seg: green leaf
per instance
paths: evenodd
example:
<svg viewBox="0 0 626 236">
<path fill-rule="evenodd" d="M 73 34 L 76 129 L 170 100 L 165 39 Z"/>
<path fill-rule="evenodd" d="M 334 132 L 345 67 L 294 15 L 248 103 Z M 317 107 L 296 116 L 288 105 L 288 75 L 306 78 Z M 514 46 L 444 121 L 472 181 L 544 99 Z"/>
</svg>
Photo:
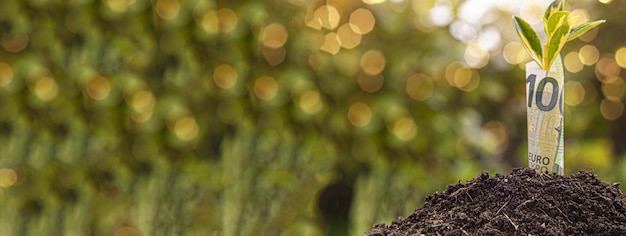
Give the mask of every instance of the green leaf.
<svg viewBox="0 0 626 236">
<path fill-rule="evenodd" d="M 547 36 L 547 38 L 550 38 L 558 28 L 567 23 L 568 23 L 568 19 L 570 15 L 570 13 L 565 11 L 560 11 L 553 14 L 552 14 L 548 20 L 547 24 L 547 28 L 545 29 Z"/>
<path fill-rule="evenodd" d="M 541 66 L 542 53 L 542 49 L 540 40 L 536 33 L 528 23 L 522 19 L 516 16 L 513 16 L 513 20 L 516 28 L 516 30 L 522 41 L 526 49 L 533 59 Z"/>
<path fill-rule="evenodd" d="M 555 0 L 548 6 L 545 12 L 544 17 L 545 20 L 549 19 L 555 12 L 561 11 L 563 10 L 564 0 Z"/>
<path fill-rule="evenodd" d="M 548 40 L 546 51 L 546 54 L 544 58 L 544 62 L 543 66 L 544 66 L 543 70 L 549 70 L 549 68 L 557 57 L 564 45 L 567 41 L 569 33 L 571 29 L 571 27 L 567 22 L 560 26 L 552 35 Z"/>
<path fill-rule="evenodd" d="M 568 41 L 575 39 L 601 24 L 607 22 L 604 20 L 599 20 L 597 21 L 589 22 L 576 27 L 577 28 L 572 29 L 568 37 Z"/>
</svg>

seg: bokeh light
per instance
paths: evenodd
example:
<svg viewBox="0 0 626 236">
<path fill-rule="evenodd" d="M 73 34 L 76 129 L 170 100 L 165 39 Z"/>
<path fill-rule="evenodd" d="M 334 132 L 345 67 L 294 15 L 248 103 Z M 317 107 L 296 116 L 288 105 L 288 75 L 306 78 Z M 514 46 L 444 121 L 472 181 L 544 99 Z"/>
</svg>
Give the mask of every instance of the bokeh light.
<svg viewBox="0 0 626 236">
<path fill-rule="evenodd" d="M 88 96 L 93 99 L 96 100 L 100 101 L 106 99 L 109 95 L 111 91 L 111 85 L 107 78 L 103 76 L 97 75 L 99 76 L 94 76 L 88 83 L 86 88 Z"/>
<path fill-rule="evenodd" d="M 580 72 L 584 67 L 584 65 L 581 61 L 578 52 L 574 51 L 575 52 L 571 52 L 567 53 L 563 59 L 563 63 L 566 69 L 571 72 L 574 73 Z"/>
<path fill-rule="evenodd" d="M 141 90 L 132 95 L 131 104 L 131 106 L 137 111 L 142 113 L 144 112 L 151 111 L 154 107 L 155 100 L 153 95 L 151 91 L 147 90 Z"/>
<path fill-rule="evenodd" d="M 606 98 L 607 99 L 614 102 L 618 102 L 621 101 L 626 93 L 626 85 L 623 78 L 619 78 L 609 83 L 603 83 L 601 89 L 603 93 Z"/>
<path fill-rule="evenodd" d="M 369 50 L 362 55 L 361 59 L 360 64 L 362 71 L 369 75 L 373 76 L 378 74 L 382 72 L 385 68 L 386 64 L 386 60 L 385 57 L 380 51 L 376 50 Z"/>
<path fill-rule="evenodd" d="M 353 126 L 358 127 L 363 127 L 367 126 L 370 122 L 372 118 L 373 114 L 371 109 L 367 104 L 359 102 L 352 104 L 349 108 L 347 116 L 349 121 Z"/>
<path fill-rule="evenodd" d="M 219 25 L 220 25 L 219 19 L 216 11 L 211 10 L 206 12 L 202 15 L 200 22 L 200 24 L 205 31 L 209 33 L 216 33 L 220 31 L 220 29 Z"/>
<path fill-rule="evenodd" d="M 344 24 L 338 28 L 337 33 L 342 48 L 351 49 L 359 45 L 361 41 L 362 36 L 359 34 L 353 31 L 352 27 L 350 27 L 350 24 Z"/>
<path fill-rule="evenodd" d="M 140 236 L 142 235 L 140 231 L 139 232 L 136 228 L 128 226 L 124 226 L 117 228 L 115 231 L 114 236 Z"/>
<path fill-rule="evenodd" d="M 545 6 L 539 1 L 523 1 L 521 5 L 520 14 L 519 16 L 523 19 L 525 19 L 530 25 L 534 25 L 539 23 L 542 21 L 542 17 L 545 11 Z"/>
<path fill-rule="evenodd" d="M 581 83 L 577 81 L 571 81 L 571 80 L 566 82 L 565 87 L 564 103 L 570 106 L 574 106 L 578 105 L 583 102 L 583 101 L 585 97 L 585 89 Z"/>
<path fill-rule="evenodd" d="M 285 48 L 281 47 L 276 49 L 270 48 L 263 48 L 262 51 L 263 56 L 267 63 L 272 66 L 276 66 L 284 62 L 285 58 L 286 58 L 287 52 Z"/>
<path fill-rule="evenodd" d="M 592 42 L 597 36 L 599 31 L 598 28 L 595 28 L 582 35 L 578 38 L 579 40 L 587 43 Z"/>
<path fill-rule="evenodd" d="M 595 67 L 596 75 L 599 77 L 612 77 L 620 75 L 621 69 L 619 66 L 613 58 L 613 56 L 602 56 L 597 63 Z"/>
<path fill-rule="evenodd" d="M 506 61 L 510 64 L 515 65 L 523 63 L 523 62 L 527 62 L 530 58 L 524 48 L 522 44 L 516 41 L 513 41 L 506 44 L 503 49 L 503 56 Z"/>
<path fill-rule="evenodd" d="M 219 21 L 219 30 L 222 32 L 227 33 L 232 31 L 237 27 L 238 21 L 238 17 L 237 15 L 232 9 L 228 8 L 223 8 L 217 11 L 217 17 Z"/>
<path fill-rule="evenodd" d="M 463 65 L 457 62 L 452 62 L 446 66 L 445 73 L 445 78 L 448 85 L 452 86 L 456 86 L 455 82 L 454 82 L 457 69 L 458 69 L 464 66 Z"/>
<path fill-rule="evenodd" d="M 626 68 L 626 47 L 622 47 L 618 49 L 615 54 L 615 59 L 618 65 L 622 68 Z"/>
<path fill-rule="evenodd" d="M 324 51 L 333 55 L 337 54 L 341 48 L 341 43 L 337 34 L 338 33 L 332 32 L 325 35 L 323 43 L 320 47 L 320 50 Z"/>
<path fill-rule="evenodd" d="M 267 101 L 273 99 L 276 95 L 278 91 L 279 87 L 277 81 L 276 83 L 275 79 L 269 76 L 260 76 L 254 83 L 254 93 L 259 99 Z"/>
<path fill-rule="evenodd" d="M 455 38 L 463 42 L 468 43 L 472 41 L 475 41 L 475 38 L 479 31 L 479 29 L 475 26 L 467 22 L 459 20 L 456 20 L 450 24 L 449 29 L 450 34 Z"/>
<path fill-rule="evenodd" d="M 195 118 L 190 116 L 186 116 L 177 120 L 174 125 L 173 131 L 178 138 L 184 141 L 190 141 L 194 139 L 198 136 L 199 129 L 198 124 L 195 119 Z"/>
<path fill-rule="evenodd" d="M 417 132 L 417 127 L 414 121 L 411 117 L 401 117 L 394 122 L 393 127 L 393 133 L 399 140 L 404 141 L 408 141 L 412 139 L 416 136 Z"/>
<path fill-rule="evenodd" d="M 473 68 L 477 68 L 478 69 L 483 67 L 486 66 L 489 60 L 490 56 L 489 57 L 489 52 L 485 50 L 480 48 L 477 44 L 473 43 L 470 43 L 466 48 L 464 55 L 464 60 L 466 64 Z"/>
<path fill-rule="evenodd" d="M 215 69 L 213 73 L 213 79 L 216 85 L 219 87 L 223 89 L 227 89 L 231 88 L 237 83 L 238 79 L 238 74 L 236 70 L 231 66 L 227 64 L 222 64 L 215 68 Z"/>
<path fill-rule="evenodd" d="M 313 115 L 321 111 L 323 107 L 323 105 L 319 92 L 315 90 L 308 90 L 301 95 L 299 99 L 299 103 L 298 103 L 301 109 L 308 114 Z"/>
<path fill-rule="evenodd" d="M 581 62 L 585 65 L 590 66 L 594 64 L 598 61 L 599 57 L 599 53 L 598 48 L 593 45 L 588 45 L 590 44 L 583 46 L 579 51 L 579 58 Z"/>
<path fill-rule="evenodd" d="M 363 2 L 364 3 L 369 5 L 373 5 L 383 3 L 387 0 L 362 0 Z"/>
<path fill-rule="evenodd" d="M 2 45 L 3 49 L 9 52 L 16 53 L 18 53 L 25 49 L 28 45 L 30 40 L 30 36 L 29 35 L 24 33 L 25 34 L 11 34 L 2 37 Z"/>
<path fill-rule="evenodd" d="M 430 32 L 435 31 L 436 27 L 430 20 L 430 19 L 427 14 L 421 13 L 423 14 L 417 14 L 413 19 L 413 21 L 414 27 L 420 31 L 425 32 Z M 413 1 L 416 2 L 420 2 L 418 1 Z"/>
<path fill-rule="evenodd" d="M 596 79 L 604 84 L 609 84 L 613 83 L 617 80 L 621 80 L 622 78 L 618 76 L 610 76 L 606 77 L 596 77 Z"/>
<path fill-rule="evenodd" d="M 355 10 L 350 14 L 349 21 L 349 25 L 355 33 L 363 35 L 368 33 L 372 31 L 374 27 L 376 22 L 375 18 L 373 14 L 370 10 L 364 8 L 360 8 Z"/>
<path fill-rule="evenodd" d="M 109 8 L 114 11 L 122 13 L 127 11 L 129 7 L 135 3 L 137 1 L 135 0 L 105 0 L 106 3 Z"/>
<path fill-rule="evenodd" d="M 10 65 L 6 64 L 7 63 L 0 62 L 0 87 L 4 87 L 10 84 L 13 79 L 14 74 L 12 69 Z"/>
<path fill-rule="evenodd" d="M 425 74 L 417 73 L 419 74 L 414 74 L 408 78 L 406 84 L 405 89 L 409 96 L 413 99 L 417 101 L 424 101 L 432 96 L 434 89 L 434 83 L 431 77 Z"/>
<path fill-rule="evenodd" d="M 431 22 L 435 25 L 440 27 L 448 25 L 453 19 L 453 13 L 451 7 L 447 5 L 442 4 L 436 6 L 431 9 L 429 13 L 430 15 L 430 22 Z"/>
<path fill-rule="evenodd" d="M 12 186 L 16 183 L 18 179 L 18 175 L 17 174 L 13 169 L 3 168 L 1 169 L 0 170 L 0 187 L 7 188 Z"/>
<path fill-rule="evenodd" d="M 314 11 L 313 15 L 306 24 L 310 27 L 319 30 L 323 28 L 331 30 L 335 29 L 338 25 L 341 19 L 341 15 L 335 6 L 331 5 L 323 5 Z"/>
<path fill-rule="evenodd" d="M 142 123 L 147 121 L 152 118 L 152 116 L 156 103 L 156 101 L 153 94 L 150 90 L 146 89 L 142 89 L 137 91 L 130 95 L 130 99 L 127 100 L 130 106 L 134 109 L 135 113 L 131 115 L 131 119 L 136 122 Z"/>
<path fill-rule="evenodd" d="M 39 78 L 33 83 L 32 89 L 36 96 L 45 101 L 49 101 L 57 97 L 58 93 L 58 86 L 54 78 L 49 76 L 44 76 Z"/>
<path fill-rule="evenodd" d="M 577 26 L 583 24 L 583 23 L 591 21 L 589 13 L 586 9 L 575 9 L 571 11 L 571 16 L 569 17 L 579 17 L 574 25 L 575 26 Z"/>
<path fill-rule="evenodd" d="M 581 80 L 582 81 L 577 81 L 581 83 L 585 90 L 585 96 L 582 103 L 581 104 L 585 105 L 594 104 L 598 104 L 599 100 L 599 95 L 596 87 L 589 81 Z"/>
<path fill-rule="evenodd" d="M 180 2 L 177 0 L 157 0 L 156 3 L 156 12 L 159 17 L 165 20 L 172 20 L 178 16 L 180 12 L 181 8 Z"/>
<path fill-rule="evenodd" d="M 492 27 L 488 27 L 490 28 L 483 29 L 479 34 L 476 39 L 476 44 L 478 48 L 484 51 L 491 52 L 500 49 L 501 45 L 501 36 L 498 28 Z"/>
<path fill-rule="evenodd" d="M 373 93 L 379 91 L 383 86 L 384 82 L 384 78 L 381 74 L 371 75 L 364 74 L 360 74 L 357 78 L 357 82 L 360 88 L 364 91 L 369 93 Z"/>
<path fill-rule="evenodd" d="M 467 68 L 462 68 L 464 67 L 457 69 L 457 71 L 455 74 L 455 85 L 462 90 L 468 92 L 472 91 L 478 87 L 480 83 L 480 77 L 479 73 L 475 70 L 474 70 Z"/>
<path fill-rule="evenodd" d="M 600 104 L 600 111 L 603 117 L 608 120 L 615 120 L 622 116 L 624 109 L 624 104 L 620 101 L 612 101 L 608 99 L 602 99 L 601 103 Z"/>
<path fill-rule="evenodd" d="M 275 49 L 282 47 L 286 43 L 288 38 L 288 34 L 284 26 L 277 23 L 273 23 L 265 27 L 261 36 L 261 41 L 263 45 L 270 48 Z"/>
<path fill-rule="evenodd" d="M 463 91 L 468 92 L 472 91 L 478 87 L 480 83 L 480 74 L 475 70 L 464 66 L 459 63 L 451 63 L 446 67 L 445 76 L 447 81 L 450 86 L 456 87 Z"/>
</svg>

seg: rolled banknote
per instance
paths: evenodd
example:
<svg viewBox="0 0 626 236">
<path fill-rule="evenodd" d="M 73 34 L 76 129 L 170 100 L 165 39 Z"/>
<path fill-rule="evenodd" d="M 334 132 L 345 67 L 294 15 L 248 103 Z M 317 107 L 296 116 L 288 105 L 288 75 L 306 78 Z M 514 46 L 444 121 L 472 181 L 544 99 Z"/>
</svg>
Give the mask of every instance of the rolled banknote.
<svg viewBox="0 0 626 236">
<path fill-rule="evenodd" d="M 526 95 L 528 139 L 528 159 L 529 167 L 541 172 L 555 173 L 563 175 L 564 160 L 563 155 L 563 105 L 564 77 L 561 59 L 559 56 L 550 71 L 541 70 L 535 62 L 526 63 Z"/>
</svg>

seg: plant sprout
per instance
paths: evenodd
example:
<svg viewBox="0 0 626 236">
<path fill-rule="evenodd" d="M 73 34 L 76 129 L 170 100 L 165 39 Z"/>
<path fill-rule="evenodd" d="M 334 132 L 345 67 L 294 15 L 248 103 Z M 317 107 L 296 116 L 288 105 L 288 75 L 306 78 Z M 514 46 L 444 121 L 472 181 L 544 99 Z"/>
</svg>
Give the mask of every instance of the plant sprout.
<svg viewBox="0 0 626 236">
<path fill-rule="evenodd" d="M 558 56 L 565 43 L 577 38 L 592 29 L 605 22 L 605 20 L 601 20 L 589 22 L 573 27 L 578 18 L 567 11 L 563 11 L 564 0 L 554 0 L 547 8 L 543 17 L 544 28 L 546 36 L 546 43 L 542 46 L 539 38 L 537 34 L 527 22 L 519 17 L 513 15 L 513 19 L 517 32 L 521 39 L 525 48 L 531 56 L 538 64 L 542 70 L 549 70 L 551 66 Z"/>
</svg>

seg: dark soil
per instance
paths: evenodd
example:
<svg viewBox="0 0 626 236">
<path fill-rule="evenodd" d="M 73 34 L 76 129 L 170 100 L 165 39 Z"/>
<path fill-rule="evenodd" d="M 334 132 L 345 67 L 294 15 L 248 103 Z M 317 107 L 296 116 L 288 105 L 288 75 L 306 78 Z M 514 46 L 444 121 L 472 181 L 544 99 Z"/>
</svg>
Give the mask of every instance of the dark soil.
<svg viewBox="0 0 626 236">
<path fill-rule="evenodd" d="M 626 235 L 626 196 L 619 189 L 617 184 L 607 184 L 598 179 L 594 172 L 582 171 L 570 176 L 563 176 L 551 174 L 540 174 L 531 169 L 516 169 L 507 175 L 498 175 L 491 177 L 485 172 L 470 181 L 449 186 L 443 193 L 436 193 L 426 198 L 424 206 L 406 218 L 400 217 L 390 225 L 378 224 L 369 232 L 365 233 L 366 236 L 398 235 L 563 235 Z"/>
</svg>

